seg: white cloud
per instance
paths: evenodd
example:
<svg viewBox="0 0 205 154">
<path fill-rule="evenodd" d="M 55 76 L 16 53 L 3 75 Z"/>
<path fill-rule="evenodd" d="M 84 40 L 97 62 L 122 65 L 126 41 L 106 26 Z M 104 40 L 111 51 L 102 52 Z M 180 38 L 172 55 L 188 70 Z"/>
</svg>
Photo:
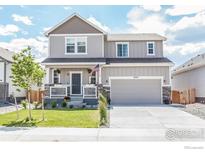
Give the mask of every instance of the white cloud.
<svg viewBox="0 0 205 154">
<path fill-rule="evenodd" d="M 64 6 L 64 8 L 63 6 L 64 10 L 71 10 L 73 8 L 70 6 Z"/>
<path fill-rule="evenodd" d="M 43 32 L 45 32 L 52 28 L 53 27 L 44 27 L 43 30 Z"/>
<path fill-rule="evenodd" d="M 13 35 L 18 32 L 19 32 L 20 29 L 18 29 L 20 28 L 15 25 L 9 24 L 7 25 L 0 25 L 0 35 L 5 36 L 9 35 Z"/>
<path fill-rule="evenodd" d="M 167 9 L 165 13 L 172 16 L 187 15 L 197 13 L 202 11 L 205 10 L 205 6 L 199 6 L 201 5 L 196 6 L 190 5 L 183 5 L 185 6 L 180 5 L 176 5 L 171 8 Z"/>
<path fill-rule="evenodd" d="M 204 11 L 202 12 L 201 12 L 192 17 L 187 17 L 187 16 L 182 18 L 177 22 L 173 25 L 171 29 L 174 31 L 180 30 L 190 27 L 194 27 L 205 26 L 205 11 Z"/>
<path fill-rule="evenodd" d="M 24 39 L 26 38 L 20 38 L 14 39 L 9 42 L 0 42 L 0 46 L 4 48 L 8 49 L 15 52 L 18 52 L 25 48 L 29 46 L 32 48 L 32 53 L 38 61 L 42 60 L 42 59 L 47 57 L 48 49 L 48 43 L 47 38 L 38 36 L 39 37 L 33 38 Z"/>
<path fill-rule="evenodd" d="M 165 21 L 163 16 L 159 14 L 147 14 L 145 11 L 138 7 L 135 7 L 129 11 L 127 15 L 128 20 L 128 24 L 131 25 L 130 30 L 130 32 L 141 33 L 156 33 L 164 35 L 166 30 L 167 30 L 170 25 Z"/>
<path fill-rule="evenodd" d="M 21 22 L 27 25 L 33 25 L 32 21 L 32 17 L 24 16 L 19 15 L 15 14 L 12 14 L 12 17 L 14 21 Z"/>
<path fill-rule="evenodd" d="M 159 5 L 144 5 L 140 7 L 144 8 L 146 10 L 155 12 L 159 12 L 161 10 L 161 6 Z"/>
<path fill-rule="evenodd" d="M 166 45 L 165 43 L 164 50 L 167 54 L 173 54 L 180 53 L 181 55 L 185 55 L 190 54 L 197 53 L 205 51 L 205 42 L 201 42 L 197 43 L 187 43 L 180 45 Z"/>
<path fill-rule="evenodd" d="M 97 20 L 95 20 L 97 19 L 92 16 L 90 16 L 87 20 L 89 21 L 100 28 L 107 32 L 110 32 L 111 30 L 109 27 L 103 24 Z"/>
</svg>

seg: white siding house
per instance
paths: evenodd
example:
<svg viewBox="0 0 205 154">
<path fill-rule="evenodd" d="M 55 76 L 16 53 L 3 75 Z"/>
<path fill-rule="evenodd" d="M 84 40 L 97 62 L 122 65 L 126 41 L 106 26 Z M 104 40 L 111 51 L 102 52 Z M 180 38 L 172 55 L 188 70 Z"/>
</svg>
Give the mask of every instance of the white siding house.
<svg viewBox="0 0 205 154">
<path fill-rule="evenodd" d="M 196 90 L 196 101 L 199 102 L 205 101 L 205 52 L 204 54 L 198 55 L 177 68 L 172 72 L 172 89 L 174 90 L 178 90 L 180 91 L 191 88 L 195 88 Z"/>
<path fill-rule="evenodd" d="M 6 49 L 4 49 L 0 47 L 0 86 L 1 84 L 0 93 L 0 100 L 4 100 L 12 94 L 14 94 L 17 99 L 23 98 L 27 95 L 26 94 L 25 90 L 21 90 L 20 92 L 16 91 L 17 88 L 12 85 L 12 79 L 10 78 L 12 74 L 11 70 L 12 62 L 12 57 L 14 54 L 14 52 L 12 52 Z"/>
</svg>

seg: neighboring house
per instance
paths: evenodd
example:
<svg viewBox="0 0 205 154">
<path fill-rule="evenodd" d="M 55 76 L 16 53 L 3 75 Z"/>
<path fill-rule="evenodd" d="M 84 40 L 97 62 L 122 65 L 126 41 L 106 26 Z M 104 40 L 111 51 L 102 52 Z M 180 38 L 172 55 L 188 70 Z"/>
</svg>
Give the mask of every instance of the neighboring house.
<svg viewBox="0 0 205 154">
<path fill-rule="evenodd" d="M 69 17 L 55 26 L 45 33 L 49 40 L 48 58 L 47 58 L 41 63 L 45 65 L 47 76 L 47 84 L 45 85 L 47 90 L 46 100 L 61 99 L 65 96 L 71 96 L 71 99 L 75 100 L 76 99 L 81 100 L 87 103 L 93 102 L 97 103 L 97 88 L 104 88 L 109 93 L 112 106 L 113 105 L 122 105 L 153 104 L 159 104 L 163 103 L 163 99 L 169 99 L 171 88 L 170 80 L 171 78 L 170 71 L 173 64 L 171 61 L 163 56 L 163 42 L 167 39 L 157 34 L 108 34 L 104 31 L 77 14 L 74 14 Z M 98 71 L 96 72 L 90 73 L 95 66 Z"/>
<path fill-rule="evenodd" d="M 204 102 L 205 100 L 205 52 L 204 54 L 198 55 L 195 57 L 186 62 L 182 65 L 178 67 L 172 71 L 172 89 L 182 91 L 191 88 L 195 88 L 196 90 L 196 101 L 199 102 Z"/>
<path fill-rule="evenodd" d="M 17 88 L 12 85 L 12 79 L 9 77 L 12 75 L 11 68 L 13 60 L 12 57 L 14 54 L 14 52 L 12 52 L 6 49 L 4 49 L 0 47 L 0 102 L 6 101 L 8 97 L 12 94 L 14 94 L 17 99 L 18 100 L 24 98 L 25 98 L 26 95 L 24 90 L 19 91 L 21 92 L 16 91 Z"/>
</svg>

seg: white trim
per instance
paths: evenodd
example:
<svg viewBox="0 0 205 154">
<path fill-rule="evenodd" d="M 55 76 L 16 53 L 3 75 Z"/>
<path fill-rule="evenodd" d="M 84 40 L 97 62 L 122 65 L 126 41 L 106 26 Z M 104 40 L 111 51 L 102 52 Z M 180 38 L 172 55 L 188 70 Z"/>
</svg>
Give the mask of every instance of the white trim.
<svg viewBox="0 0 205 154">
<path fill-rule="evenodd" d="M 115 42 L 116 53 L 116 57 L 119 58 L 128 58 L 129 56 L 129 42 Z M 117 45 L 119 44 L 123 44 L 121 45 L 126 44 L 127 44 L 128 48 L 128 55 L 126 56 L 121 56 L 123 57 L 118 56 Z"/>
<path fill-rule="evenodd" d="M 61 36 L 68 37 L 72 37 L 75 36 L 73 37 L 78 36 L 104 36 L 104 34 L 98 33 L 77 33 L 73 34 L 51 34 L 48 36 Z"/>
<path fill-rule="evenodd" d="M 87 37 L 85 36 L 81 37 L 65 37 L 65 55 L 86 55 L 87 53 Z M 78 39 L 80 38 L 83 39 L 81 38 L 85 39 L 85 53 L 79 53 L 77 47 L 78 47 L 77 44 L 78 43 L 77 40 Z M 68 38 L 73 39 L 75 40 L 74 45 L 75 43 L 74 48 L 74 53 L 68 53 L 67 50 L 67 40 Z"/>
<path fill-rule="evenodd" d="M 50 49 L 50 35 L 48 38 L 48 56 L 50 57 L 51 54 Z"/>
<path fill-rule="evenodd" d="M 144 66 L 173 66 L 173 63 L 169 62 L 171 63 L 112 63 L 108 65 L 104 65 L 101 67 L 129 67 Z"/>
<path fill-rule="evenodd" d="M 99 84 L 102 84 L 102 69 L 100 65 L 99 67 L 99 72 L 98 70 L 99 74 Z"/>
<path fill-rule="evenodd" d="M 76 62 L 70 63 L 62 63 L 58 62 L 60 63 L 42 63 L 42 65 L 58 65 L 56 66 L 61 65 L 69 65 L 67 66 L 74 65 L 84 65 L 82 66 L 87 65 L 92 65 L 101 64 L 105 64 L 105 62 L 78 62 L 74 63 Z"/>
<path fill-rule="evenodd" d="M 83 79 L 82 81 L 83 77 L 82 79 L 83 73 L 82 71 L 70 71 L 70 95 L 82 95 L 82 87 L 83 83 L 82 84 Z M 72 74 L 76 74 L 74 73 L 82 75 L 81 76 L 81 87 L 80 85 L 81 89 L 81 91 L 80 89 L 81 93 L 79 94 L 72 94 Z"/>
<path fill-rule="evenodd" d="M 155 42 L 154 41 L 151 41 L 147 42 L 147 56 L 155 56 Z M 149 49 L 148 44 L 149 44 L 152 43 L 153 45 L 153 54 L 151 54 L 149 53 Z"/>
<path fill-rule="evenodd" d="M 48 36 L 50 32 L 51 32 L 63 24 L 68 21 L 73 17 L 75 16 L 79 18 L 94 28 L 98 30 L 104 34 L 108 33 L 106 32 L 100 28 L 89 21 L 80 16 L 79 14 L 75 13 L 73 14 L 62 21 L 53 27 L 49 30 L 44 33 L 44 35 Z"/>
<path fill-rule="evenodd" d="M 102 35 L 102 57 L 105 57 L 104 44 L 104 35 Z"/>
<path fill-rule="evenodd" d="M 46 72 L 46 83 L 49 83 L 50 79 L 49 81 L 50 73 L 50 68 L 45 68 Z"/>
<path fill-rule="evenodd" d="M 58 70 L 56 69 L 52 69 L 52 84 L 54 84 L 54 70 Z M 60 72 L 58 75 L 58 83 L 62 82 L 61 81 L 60 76 Z"/>
<path fill-rule="evenodd" d="M 112 76 L 110 77 L 109 78 L 110 93 L 110 99 L 112 94 L 111 89 L 111 80 L 117 79 L 121 79 L 119 80 L 124 79 L 136 80 L 143 79 L 149 79 L 147 80 L 152 79 L 157 79 L 161 80 L 161 86 L 160 90 L 161 96 L 161 101 L 160 99 L 162 105 L 163 103 L 163 88 L 162 90 L 163 86 L 163 76 L 140 76 L 136 77 L 132 76 Z"/>
</svg>

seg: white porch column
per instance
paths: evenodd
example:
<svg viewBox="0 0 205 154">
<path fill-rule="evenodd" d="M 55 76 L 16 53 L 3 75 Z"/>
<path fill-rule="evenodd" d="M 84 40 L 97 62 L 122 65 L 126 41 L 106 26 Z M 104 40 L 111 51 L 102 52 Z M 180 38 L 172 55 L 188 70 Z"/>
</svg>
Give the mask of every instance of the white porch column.
<svg viewBox="0 0 205 154">
<path fill-rule="evenodd" d="M 102 80 L 101 75 L 102 71 L 101 73 L 101 66 L 99 66 L 99 84 L 102 84 Z"/>
<path fill-rule="evenodd" d="M 50 70 L 51 69 L 46 67 L 45 70 L 46 68 L 46 79 L 45 83 L 49 83 Z"/>
</svg>

